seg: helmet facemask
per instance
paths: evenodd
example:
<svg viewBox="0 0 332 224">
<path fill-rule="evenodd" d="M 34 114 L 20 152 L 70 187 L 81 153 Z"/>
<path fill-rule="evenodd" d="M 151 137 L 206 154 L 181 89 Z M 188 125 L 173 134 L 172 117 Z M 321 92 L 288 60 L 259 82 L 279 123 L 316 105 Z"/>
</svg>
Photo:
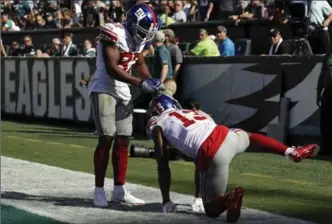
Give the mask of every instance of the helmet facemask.
<svg viewBox="0 0 332 224">
<path fill-rule="evenodd" d="M 138 23 L 132 25 L 133 35 L 134 38 L 136 43 L 140 43 L 147 42 L 151 41 L 154 37 L 157 30 L 157 25 L 153 23 L 151 23 L 149 27 L 145 26 L 145 27 L 140 25 L 140 21 L 136 22 Z"/>
</svg>

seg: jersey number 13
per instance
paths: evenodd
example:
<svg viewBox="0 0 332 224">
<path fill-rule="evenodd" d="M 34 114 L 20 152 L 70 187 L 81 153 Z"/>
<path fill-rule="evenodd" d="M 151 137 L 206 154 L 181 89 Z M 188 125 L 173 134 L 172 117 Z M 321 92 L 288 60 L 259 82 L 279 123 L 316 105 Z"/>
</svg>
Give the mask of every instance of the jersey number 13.
<svg viewBox="0 0 332 224">
<path fill-rule="evenodd" d="M 199 112 L 187 110 L 182 110 L 181 112 L 189 115 L 187 116 L 183 115 L 180 113 L 175 111 L 170 113 L 169 112 L 169 116 L 171 116 L 175 117 L 180 120 L 183 124 L 184 127 L 188 127 L 193 124 L 197 122 L 195 121 L 199 121 L 206 120 L 207 118 L 207 117 L 200 114 Z"/>
</svg>

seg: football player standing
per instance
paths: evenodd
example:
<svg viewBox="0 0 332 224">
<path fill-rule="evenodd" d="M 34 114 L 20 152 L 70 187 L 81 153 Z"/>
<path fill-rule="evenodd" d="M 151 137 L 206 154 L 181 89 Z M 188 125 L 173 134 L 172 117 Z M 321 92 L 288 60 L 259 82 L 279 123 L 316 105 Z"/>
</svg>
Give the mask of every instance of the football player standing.
<svg viewBox="0 0 332 224">
<path fill-rule="evenodd" d="M 148 93 L 156 92 L 164 89 L 163 84 L 157 79 L 152 79 L 142 53 L 146 43 L 152 40 L 157 30 L 157 19 L 155 14 L 149 6 L 143 3 L 138 3 L 131 8 L 127 13 L 126 20 L 123 24 L 119 23 L 108 23 L 101 27 L 99 33 L 99 43 L 97 47 L 96 70 L 88 85 L 94 121 L 99 137 L 97 146 L 94 155 L 95 190 L 94 193 L 94 205 L 100 207 L 107 207 L 108 203 L 104 189 L 104 181 L 109 160 L 110 149 L 114 138 L 112 153 L 114 188 L 112 194 L 111 201 L 116 202 L 120 202 L 137 205 L 146 203 L 144 201 L 135 197 L 125 190 L 125 185 L 128 157 L 129 138 L 132 134 L 133 107 L 129 85 L 139 86 L 143 92 Z M 131 75 L 131 69 L 134 64 L 139 77 L 135 77 Z"/>
</svg>

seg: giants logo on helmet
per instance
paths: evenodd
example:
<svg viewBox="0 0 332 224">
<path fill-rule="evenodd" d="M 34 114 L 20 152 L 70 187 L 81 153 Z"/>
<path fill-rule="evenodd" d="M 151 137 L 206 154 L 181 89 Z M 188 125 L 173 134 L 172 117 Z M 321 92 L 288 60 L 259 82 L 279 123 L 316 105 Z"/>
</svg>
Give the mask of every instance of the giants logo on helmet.
<svg viewBox="0 0 332 224">
<path fill-rule="evenodd" d="M 146 15 L 144 11 L 143 12 L 142 8 L 139 8 L 135 13 L 136 16 L 138 21 L 139 21 L 144 18 L 146 17 Z"/>
</svg>

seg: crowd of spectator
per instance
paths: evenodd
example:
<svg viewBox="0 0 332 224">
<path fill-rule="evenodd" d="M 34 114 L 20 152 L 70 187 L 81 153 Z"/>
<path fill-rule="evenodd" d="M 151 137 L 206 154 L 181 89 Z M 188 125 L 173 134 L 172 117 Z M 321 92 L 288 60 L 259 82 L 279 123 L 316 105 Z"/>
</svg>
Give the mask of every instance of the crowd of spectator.
<svg viewBox="0 0 332 224">
<path fill-rule="evenodd" d="M 76 45 L 73 41 L 73 33 L 65 33 L 62 41 L 58 38 L 54 38 L 50 44 L 40 45 L 34 45 L 31 36 L 28 35 L 23 38 L 23 44 L 21 44 L 17 41 L 13 41 L 10 46 L 3 46 L 0 42 L 1 50 L 1 56 L 12 56 L 35 57 L 50 57 L 54 56 L 59 57 L 73 56 L 92 57 L 96 57 L 96 49 L 93 47 L 96 43 L 88 39 L 85 40 L 83 44 Z"/>
<path fill-rule="evenodd" d="M 3 0 L 1 7 L 1 27 L 2 31 L 12 31 L 54 28 L 91 27 L 96 27 L 108 22 L 122 22 L 125 17 L 125 3 L 133 0 L 52 0 L 48 1 L 42 0 Z M 158 16 L 159 20 L 164 26 L 177 23 L 214 20 L 219 19 L 227 19 L 232 20 L 236 23 L 249 18 L 263 18 L 280 23 L 287 23 L 285 10 L 282 4 L 283 0 L 177 0 L 137 0 L 147 2 L 155 11 Z"/>
<path fill-rule="evenodd" d="M 214 20 L 219 19 L 228 20 L 237 25 L 243 21 L 257 19 L 264 19 L 276 24 L 285 24 L 289 22 L 288 11 L 284 0 L 52 0 L 48 1 L 42 0 L 3 0 L 1 8 L 1 32 L 55 28 L 92 27 L 100 26 L 108 22 L 123 22 L 128 5 L 134 2 L 145 2 L 153 8 L 157 15 L 160 26 L 164 28 L 171 24 L 189 22 Z M 18 40 L 14 41 L 8 50 L 1 47 L 1 55 L 16 56 L 86 56 L 95 57 L 94 42 L 90 40 L 86 40 L 78 45 L 72 44 L 72 34 L 67 33 L 62 40 L 55 38 L 50 45 L 33 47 L 31 38 L 27 37 L 23 39 L 24 44 L 20 45 Z M 233 56 L 241 54 L 236 46 L 235 40 L 231 40 L 227 35 L 227 28 L 220 25 L 213 35 L 209 35 L 203 28 L 199 32 L 199 38 L 197 45 L 190 48 L 189 54 L 199 56 Z M 332 19 L 324 17 L 326 13 L 332 16 L 332 8 L 324 6 L 326 1 L 317 2 L 315 9 L 310 9 L 318 27 L 322 24 L 324 29 L 318 32 L 310 40 L 310 45 L 314 46 L 314 53 L 325 53 L 329 51 L 330 41 L 327 27 Z M 272 44 L 268 55 L 290 53 L 293 48 L 292 44 L 284 42 L 279 31 L 275 30 L 267 35 Z M 32 47 L 26 45 L 30 40 Z"/>
</svg>

